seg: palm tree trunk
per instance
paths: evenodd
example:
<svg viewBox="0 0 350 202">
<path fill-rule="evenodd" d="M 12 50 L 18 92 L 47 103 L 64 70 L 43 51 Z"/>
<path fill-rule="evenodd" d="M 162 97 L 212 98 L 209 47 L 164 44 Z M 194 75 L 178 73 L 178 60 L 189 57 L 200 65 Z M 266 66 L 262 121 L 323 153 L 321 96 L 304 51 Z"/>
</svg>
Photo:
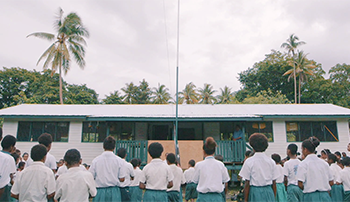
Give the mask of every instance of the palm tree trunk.
<svg viewBox="0 0 350 202">
<path fill-rule="evenodd" d="M 60 63 L 59 70 L 59 89 L 60 103 L 61 104 L 63 105 L 64 103 L 63 104 L 63 99 L 62 84 L 62 70 L 61 70 L 62 68 Z"/>
<path fill-rule="evenodd" d="M 296 74 L 295 70 L 296 72 L 295 66 L 293 67 L 294 69 L 293 75 L 294 73 L 293 77 L 294 75 L 294 92 L 295 96 L 294 94 L 295 100 L 295 104 L 297 104 L 297 83 Z"/>
<path fill-rule="evenodd" d="M 301 84 L 300 73 L 299 75 L 299 94 L 298 92 L 299 100 L 299 104 L 301 104 Z"/>
</svg>

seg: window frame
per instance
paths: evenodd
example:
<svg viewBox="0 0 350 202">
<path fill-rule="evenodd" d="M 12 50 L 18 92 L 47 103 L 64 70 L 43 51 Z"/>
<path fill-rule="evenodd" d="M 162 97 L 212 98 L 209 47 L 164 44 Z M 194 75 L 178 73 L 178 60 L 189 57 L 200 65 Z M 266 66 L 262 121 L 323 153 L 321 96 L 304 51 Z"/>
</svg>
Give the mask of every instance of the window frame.
<svg viewBox="0 0 350 202">
<path fill-rule="evenodd" d="M 245 129 L 244 132 L 246 138 L 246 142 L 249 142 L 249 137 L 254 133 L 250 134 L 249 135 L 247 128 L 248 130 L 248 124 L 250 124 L 257 123 L 259 127 L 258 132 L 255 133 L 260 133 L 265 135 L 265 133 L 260 131 L 264 129 L 260 129 L 260 124 L 263 123 L 267 124 L 268 123 L 270 124 L 271 122 L 271 132 L 272 138 L 271 142 L 270 140 L 267 142 L 272 143 L 274 142 L 274 134 L 273 121 L 249 121 L 247 122 L 246 123 L 244 129 Z M 267 138 L 269 138 L 268 136 Z"/>
<path fill-rule="evenodd" d="M 332 134 L 335 135 L 336 139 L 335 140 L 333 136 L 334 141 L 331 141 L 327 140 L 326 128 L 324 131 L 323 129 L 323 138 L 322 140 L 320 139 L 321 142 L 327 142 L 331 143 L 335 142 L 339 142 L 339 138 L 338 125 L 337 126 L 338 122 L 335 120 L 326 120 L 324 121 L 285 121 L 286 140 L 286 142 L 303 142 L 305 139 L 303 140 L 301 139 L 300 128 L 300 123 L 310 124 L 310 132 L 311 134 L 306 139 L 308 138 L 314 136 L 315 136 L 313 132 L 314 128 L 314 124 L 320 124 L 327 125 L 324 123 L 334 123 L 335 125 L 335 130 L 336 134 Z M 298 130 L 297 130 L 299 138 L 299 140 L 296 139 L 298 138 L 294 138 L 297 140 L 295 141 L 289 141 L 288 139 L 288 135 L 289 131 L 287 131 L 287 124 L 290 123 L 297 123 Z M 330 130 L 328 127 L 327 128 Z M 297 137 L 296 135 L 294 136 Z"/>
<path fill-rule="evenodd" d="M 53 142 L 65 142 L 69 142 L 69 138 L 70 122 L 68 121 L 18 121 L 17 128 L 17 132 L 16 137 L 18 142 L 35 142 L 39 141 L 37 139 L 41 134 L 45 133 L 45 127 L 47 123 L 54 124 L 55 124 L 55 130 L 54 134 L 50 133 L 48 133 L 52 136 Z M 57 137 L 58 125 L 60 123 L 65 123 L 67 126 L 67 137 L 65 141 L 62 141 L 62 137 L 61 135 L 60 141 L 57 141 Z M 20 127 L 20 123 L 29 123 L 29 132 L 26 139 L 28 140 L 20 140 L 19 135 Z M 42 123 L 41 132 L 36 139 L 35 137 L 34 139 L 33 128 L 33 124 L 35 123 Z"/>
</svg>

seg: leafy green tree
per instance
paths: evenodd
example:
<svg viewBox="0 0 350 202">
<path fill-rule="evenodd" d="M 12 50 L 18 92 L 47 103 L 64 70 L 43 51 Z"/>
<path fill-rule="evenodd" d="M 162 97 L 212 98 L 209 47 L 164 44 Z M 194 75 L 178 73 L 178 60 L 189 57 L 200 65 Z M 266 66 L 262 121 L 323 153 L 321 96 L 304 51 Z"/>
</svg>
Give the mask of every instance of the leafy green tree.
<svg viewBox="0 0 350 202">
<path fill-rule="evenodd" d="M 67 86 L 66 96 L 64 96 L 65 98 L 65 103 L 70 104 L 99 104 L 98 97 L 98 95 L 95 90 L 91 89 L 86 86 L 86 84 L 80 85 L 73 84 Z"/>
<path fill-rule="evenodd" d="M 249 96 L 243 100 L 242 104 L 286 104 L 290 103 L 290 102 L 285 95 L 284 95 L 280 92 L 277 93 L 277 94 L 269 89 L 266 91 L 264 90 L 256 94 L 258 95 L 254 96 Z"/>
<path fill-rule="evenodd" d="M 158 87 L 153 88 L 152 97 L 152 103 L 155 104 L 166 104 L 170 103 L 171 99 L 171 96 L 169 92 L 168 93 L 169 89 L 165 87 L 167 86 L 158 84 Z"/>
<path fill-rule="evenodd" d="M 202 104 L 213 104 L 217 102 L 217 100 L 214 94 L 217 91 L 215 90 L 214 90 L 212 85 L 206 83 L 203 88 L 199 88 L 198 93 L 199 91 L 199 96 L 200 100 L 199 103 Z"/>
<path fill-rule="evenodd" d="M 301 41 L 299 41 L 299 38 L 293 34 L 287 39 L 287 42 L 283 43 L 281 46 L 281 48 L 285 48 L 288 52 L 288 54 L 292 53 L 292 60 L 296 59 L 295 56 L 295 51 L 297 50 L 298 46 L 305 44 L 305 42 Z M 294 100 L 296 104 L 297 102 L 297 87 L 296 72 L 295 68 L 293 65 L 294 71 L 293 69 L 294 87 Z"/>
<path fill-rule="evenodd" d="M 187 104 L 197 104 L 199 101 L 199 95 L 196 89 L 196 86 L 191 82 L 188 84 L 186 84 L 185 89 L 181 92 L 179 92 L 179 103 L 187 102 L 185 103 Z"/>
<path fill-rule="evenodd" d="M 103 103 L 106 104 L 124 104 L 126 103 L 122 100 L 124 100 L 124 96 L 121 96 L 119 91 L 117 90 L 118 91 L 114 91 L 114 93 L 110 93 L 110 94 L 108 97 L 107 95 L 105 99 L 103 99 Z"/>
<path fill-rule="evenodd" d="M 59 7 L 59 12 L 56 20 L 54 24 L 56 35 L 54 34 L 43 32 L 36 32 L 29 35 L 26 37 L 33 36 L 47 40 L 53 42 L 46 51 L 42 54 L 37 63 L 37 66 L 41 60 L 46 59 L 42 68 L 47 69 L 50 64 L 51 66 L 52 73 L 55 73 L 58 69 L 59 75 L 59 89 L 60 103 L 63 104 L 63 95 L 62 70 L 66 75 L 69 70 L 71 62 L 71 57 L 73 57 L 78 66 L 83 69 L 85 66 L 85 50 L 84 45 L 86 45 L 86 42 L 84 38 L 89 36 L 89 32 L 87 30 L 83 25 L 81 18 L 77 14 L 73 12 L 68 14 L 67 16 L 63 16 L 63 10 Z"/>
<path fill-rule="evenodd" d="M 140 84 L 137 88 L 136 93 L 136 98 L 137 104 L 147 104 L 151 103 L 151 98 L 152 92 L 147 81 L 146 82 L 144 78 L 141 82 L 140 80 Z"/>
<path fill-rule="evenodd" d="M 221 92 L 220 93 L 217 97 L 217 104 L 237 104 L 238 101 L 235 100 L 235 98 L 234 94 L 228 86 L 226 86 L 222 89 L 221 87 L 220 90 Z"/>
<path fill-rule="evenodd" d="M 128 104 L 136 104 L 137 102 L 136 98 L 136 94 L 138 89 L 137 89 L 138 87 L 133 84 L 135 83 L 131 82 L 128 84 L 127 82 L 125 87 L 121 89 L 124 93 L 125 95 L 123 101 L 124 102 Z"/>
</svg>

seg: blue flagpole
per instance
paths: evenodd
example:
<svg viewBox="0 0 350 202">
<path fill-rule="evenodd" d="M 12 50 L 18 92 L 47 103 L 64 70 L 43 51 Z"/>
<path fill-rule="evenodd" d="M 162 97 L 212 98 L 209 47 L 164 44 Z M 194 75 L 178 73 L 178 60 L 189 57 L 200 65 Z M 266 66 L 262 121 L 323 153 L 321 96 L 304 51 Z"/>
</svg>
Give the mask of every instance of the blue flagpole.
<svg viewBox="0 0 350 202">
<path fill-rule="evenodd" d="M 178 164 L 181 165 L 180 160 L 180 156 L 178 142 L 178 100 L 178 83 L 179 65 L 179 30 L 180 12 L 180 0 L 178 0 L 178 14 L 177 31 L 177 58 L 176 75 L 176 114 L 174 136 L 175 149 L 175 153 L 177 160 Z"/>
</svg>

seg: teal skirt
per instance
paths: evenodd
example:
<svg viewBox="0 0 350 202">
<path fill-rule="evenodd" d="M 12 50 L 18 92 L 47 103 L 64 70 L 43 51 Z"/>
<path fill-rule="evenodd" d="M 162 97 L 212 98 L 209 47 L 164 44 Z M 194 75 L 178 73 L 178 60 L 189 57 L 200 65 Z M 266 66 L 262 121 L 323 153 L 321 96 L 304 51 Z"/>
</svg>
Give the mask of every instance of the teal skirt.
<svg viewBox="0 0 350 202">
<path fill-rule="evenodd" d="M 332 201 L 335 202 L 342 202 L 344 197 L 344 192 L 343 185 L 336 185 L 336 184 L 332 186 L 330 194 L 331 196 Z"/>
<path fill-rule="evenodd" d="M 249 195 L 248 201 L 251 202 L 260 202 L 264 201 L 273 202 L 275 201 L 275 198 L 273 190 L 271 185 L 267 185 L 269 186 L 260 186 L 262 187 L 256 186 L 250 186 Z"/>
<path fill-rule="evenodd" d="M 97 193 L 95 197 L 93 198 L 93 202 L 106 202 L 117 201 L 121 201 L 121 195 L 120 190 L 118 186 L 113 186 L 115 187 L 111 187 L 97 188 Z"/>
<path fill-rule="evenodd" d="M 277 191 L 276 196 L 276 201 L 279 202 L 286 202 L 287 200 L 287 195 L 285 187 L 286 186 L 282 183 L 277 183 L 276 186 Z"/>
<path fill-rule="evenodd" d="M 303 191 L 296 185 L 291 184 L 287 186 L 287 201 L 290 202 L 301 202 L 303 199 Z"/>
<path fill-rule="evenodd" d="M 222 202 L 224 201 L 222 196 L 221 193 L 198 193 L 198 195 L 197 202 Z"/>
<path fill-rule="evenodd" d="M 170 202 L 180 202 L 182 201 L 182 197 L 180 197 L 180 192 L 176 191 L 169 191 L 167 192 L 168 200 Z"/>
<path fill-rule="evenodd" d="M 350 202 L 350 191 L 346 191 L 345 190 L 344 195 L 343 201 L 346 202 Z"/>
<path fill-rule="evenodd" d="M 144 194 L 143 198 L 143 202 L 155 202 L 162 201 L 167 202 L 168 200 L 167 192 L 164 190 L 153 190 L 147 189 Z"/>
<path fill-rule="evenodd" d="M 197 188 L 197 184 L 193 183 L 188 183 L 186 186 L 185 195 L 185 199 L 186 201 L 192 199 L 197 199 L 198 195 L 196 188 Z"/>
<path fill-rule="evenodd" d="M 330 202 L 332 201 L 330 196 L 328 192 L 326 191 L 315 191 L 317 192 L 308 193 L 304 193 L 304 197 L 303 201 L 308 202 Z"/>
<path fill-rule="evenodd" d="M 142 193 L 143 195 L 142 189 L 141 189 L 137 186 L 131 186 L 133 187 L 129 187 L 129 192 L 131 197 L 131 201 L 134 202 L 141 202 L 142 200 Z"/>
</svg>

